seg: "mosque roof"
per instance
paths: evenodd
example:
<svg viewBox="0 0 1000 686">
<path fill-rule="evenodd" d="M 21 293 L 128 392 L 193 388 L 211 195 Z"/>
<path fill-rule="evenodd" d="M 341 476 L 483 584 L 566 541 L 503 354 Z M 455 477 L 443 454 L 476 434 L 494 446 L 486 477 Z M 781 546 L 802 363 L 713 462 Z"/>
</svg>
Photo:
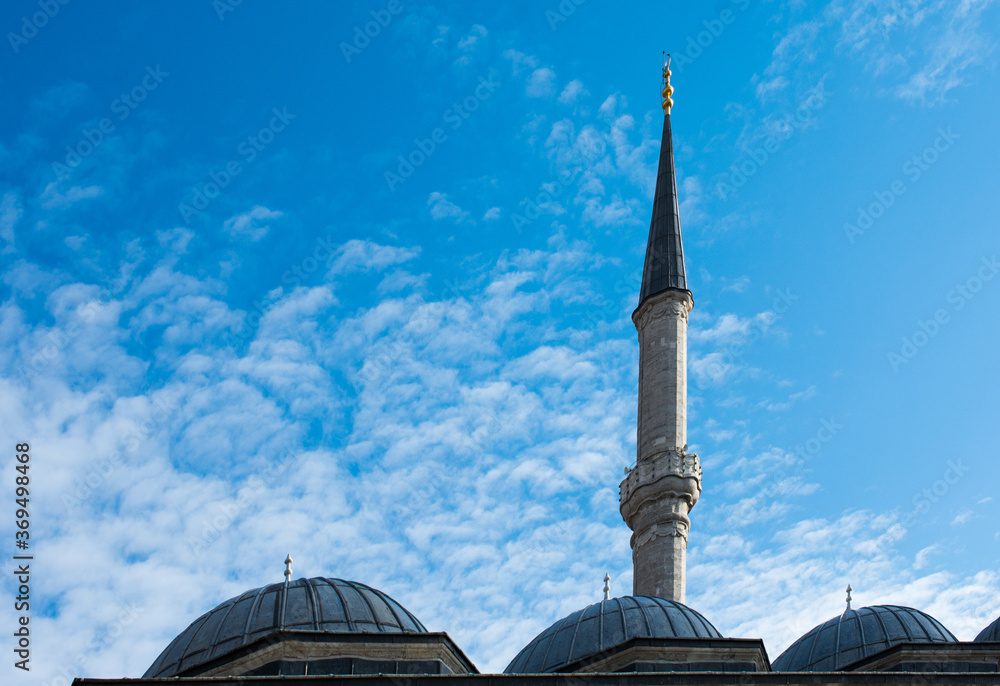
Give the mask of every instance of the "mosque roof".
<svg viewBox="0 0 1000 686">
<path fill-rule="evenodd" d="M 505 670 L 507 674 L 556 672 L 567 665 L 594 655 L 633 638 L 723 638 L 714 626 L 696 611 L 678 602 L 649 596 L 626 596 L 601 601 L 573 613 L 553 624 L 534 639 L 515 657 Z"/>
<path fill-rule="evenodd" d="M 928 614 L 912 608 L 890 605 L 881 605 L 852 609 L 815 627 L 796 641 L 772 662 L 772 671 L 835 671 L 899 643 L 910 642 L 927 643 L 932 642 L 939 643 L 957 642 L 956 637 L 939 622 Z"/>
<path fill-rule="evenodd" d="M 170 643 L 144 674 L 144 678 L 175 676 L 193 667 L 207 662 L 232 650 L 279 631 L 427 633 L 426 629 L 417 618 L 389 596 L 364 584 L 334 578 L 316 577 L 272 584 L 247 591 L 222 603 L 197 619 Z"/>
</svg>

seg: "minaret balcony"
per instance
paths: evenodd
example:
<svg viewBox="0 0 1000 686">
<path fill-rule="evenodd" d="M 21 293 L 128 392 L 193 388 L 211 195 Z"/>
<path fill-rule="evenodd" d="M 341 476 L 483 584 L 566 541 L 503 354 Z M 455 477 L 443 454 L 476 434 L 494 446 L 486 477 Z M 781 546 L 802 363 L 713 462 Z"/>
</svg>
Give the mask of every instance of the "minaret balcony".
<svg viewBox="0 0 1000 686">
<path fill-rule="evenodd" d="M 689 510 L 697 501 L 701 492 L 702 470 L 698 456 L 693 453 L 686 453 L 679 447 L 656 454 L 650 458 L 643 460 L 630 470 L 620 484 L 620 508 L 623 516 L 628 522 L 647 500 L 658 500 L 668 497 L 687 500 Z"/>
</svg>

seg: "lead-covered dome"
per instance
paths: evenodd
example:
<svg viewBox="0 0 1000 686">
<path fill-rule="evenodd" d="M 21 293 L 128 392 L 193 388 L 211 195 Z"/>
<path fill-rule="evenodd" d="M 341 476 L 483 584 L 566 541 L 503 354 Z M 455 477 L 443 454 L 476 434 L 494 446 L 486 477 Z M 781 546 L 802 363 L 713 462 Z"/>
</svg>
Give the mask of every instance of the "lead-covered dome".
<svg viewBox="0 0 1000 686">
<path fill-rule="evenodd" d="M 537 636 L 512 660 L 504 672 L 510 674 L 522 674 L 556 672 L 568 665 L 599 653 L 633 638 L 722 638 L 721 634 L 702 615 L 683 604 L 661 598 L 644 596 L 625 596 L 595 603 L 558 621 Z"/>
<path fill-rule="evenodd" d="M 936 619 L 918 610 L 902 606 L 884 605 L 850 610 L 815 627 L 795 642 L 772 662 L 772 671 L 779 672 L 818 671 L 835 671 L 897 644 L 907 642 L 930 643 L 942 643 L 957 642 L 956 637 Z"/>
<path fill-rule="evenodd" d="M 974 640 L 974 642 L 1000 642 L 1000 617 L 979 633 Z"/>
<path fill-rule="evenodd" d="M 197 619 L 168 646 L 145 673 L 142 678 L 170 677 L 278 631 L 410 633 L 428 633 L 419 620 L 389 596 L 364 584 L 332 578 L 317 577 L 274 584 L 248 591 L 224 602 Z"/>
</svg>

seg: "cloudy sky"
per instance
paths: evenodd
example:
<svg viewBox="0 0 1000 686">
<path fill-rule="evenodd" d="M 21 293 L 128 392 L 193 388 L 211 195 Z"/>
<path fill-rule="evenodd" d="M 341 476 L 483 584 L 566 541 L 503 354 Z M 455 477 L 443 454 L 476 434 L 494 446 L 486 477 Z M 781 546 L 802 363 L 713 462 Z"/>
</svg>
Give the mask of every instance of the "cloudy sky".
<svg viewBox="0 0 1000 686">
<path fill-rule="evenodd" d="M 897 603 L 926 610 L 967 641 L 1000 613 L 997 331 L 1000 322 L 997 56 L 1000 4 L 989 0 L 633 2 L 565 1 L 496 3 L 308 2 L 279 10 L 260 2 L 189 0 L 164 7 L 13 0 L 0 9 L 0 420 L 5 571 L 12 571 L 16 443 L 30 442 L 32 672 L 15 671 L 8 647 L 2 673 L 22 683 L 55 685 L 72 676 L 138 676 L 188 623 L 218 603 L 249 588 L 279 581 L 289 551 L 297 574 L 368 582 L 398 599 L 431 629 L 447 631 L 483 671 L 499 671 L 538 631 L 599 598 L 605 571 L 617 596 L 631 592 L 630 533 L 617 511 L 618 482 L 635 457 L 637 346 L 633 323 L 659 146 L 661 50 L 673 52 L 673 122 L 689 282 L 696 301 L 689 334 L 690 440 L 704 467 L 704 493 L 692 516 L 687 600 L 728 636 L 763 638 L 772 660 L 800 634 L 841 611 L 848 582 L 858 605 Z M 4 633 L 16 622 L 11 600 L 3 601 Z"/>
</svg>

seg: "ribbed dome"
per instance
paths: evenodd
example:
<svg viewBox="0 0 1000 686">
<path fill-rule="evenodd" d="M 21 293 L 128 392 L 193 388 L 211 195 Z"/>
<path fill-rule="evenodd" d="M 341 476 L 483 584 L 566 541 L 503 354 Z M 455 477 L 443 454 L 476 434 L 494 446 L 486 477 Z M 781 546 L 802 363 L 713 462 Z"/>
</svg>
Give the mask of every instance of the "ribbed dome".
<svg viewBox="0 0 1000 686">
<path fill-rule="evenodd" d="M 337 579 L 319 577 L 291 581 L 286 594 L 284 582 L 251 590 L 228 600 L 197 619 L 168 646 L 145 673 L 142 678 L 175 676 L 191 667 L 205 663 L 229 651 L 280 630 L 342 632 L 407 632 L 426 633 L 426 629 L 415 617 L 389 596 L 363 584 Z"/>
<path fill-rule="evenodd" d="M 794 643 L 772 662 L 772 672 L 835 671 L 899 643 L 910 642 L 928 643 L 957 641 L 954 635 L 934 618 L 918 610 L 900 606 L 885 605 L 867 607 L 849 611 L 813 628 Z"/>
<path fill-rule="evenodd" d="M 1000 617 L 980 632 L 974 640 L 974 642 L 1000 642 Z"/>
<path fill-rule="evenodd" d="M 626 596 L 599 602 L 573 613 L 549 627 L 529 643 L 512 661 L 504 671 L 509 674 L 523 674 L 555 672 L 572 663 L 591 656 L 633 638 L 722 638 L 721 634 L 702 615 L 680 603 L 660 598 L 643 596 Z"/>
</svg>

